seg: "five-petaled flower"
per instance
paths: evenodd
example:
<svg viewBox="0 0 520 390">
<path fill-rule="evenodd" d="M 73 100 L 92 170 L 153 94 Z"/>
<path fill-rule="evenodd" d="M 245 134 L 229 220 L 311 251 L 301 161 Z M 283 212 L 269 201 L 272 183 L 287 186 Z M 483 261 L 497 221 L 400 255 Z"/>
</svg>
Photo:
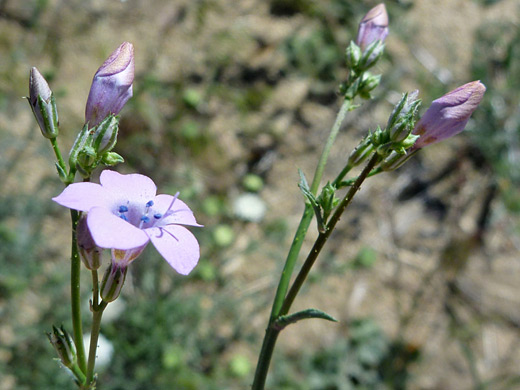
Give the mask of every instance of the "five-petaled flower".
<svg viewBox="0 0 520 390">
<path fill-rule="evenodd" d="M 104 170 L 100 176 L 100 184 L 85 182 L 71 184 L 59 195 L 52 199 L 59 204 L 78 211 L 87 212 L 87 223 L 93 239 L 99 247 L 112 249 L 112 261 L 121 266 L 125 267 L 141 253 L 150 240 L 157 250 L 178 273 L 186 275 L 194 268 L 200 257 L 199 245 L 192 233 L 181 225 L 200 226 L 189 207 L 175 196 L 163 194 L 156 195 L 156 186 L 150 178 L 139 174 L 120 174 L 114 171 Z"/>
</svg>

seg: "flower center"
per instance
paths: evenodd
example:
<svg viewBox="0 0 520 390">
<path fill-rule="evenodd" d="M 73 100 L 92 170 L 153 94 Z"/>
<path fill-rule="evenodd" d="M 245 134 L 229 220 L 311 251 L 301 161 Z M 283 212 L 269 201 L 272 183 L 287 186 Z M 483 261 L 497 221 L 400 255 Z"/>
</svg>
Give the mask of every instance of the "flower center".
<svg viewBox="0 0 520 390">
<path fill-rule="evenodd" d="M 178 191 L 174 196 L 166 211 L 163 213 L 158 212 L 153 209 L 154 201 L 150 200 L 146 203 L 144 209 L 137 207 L 132 207 L 128 201 L 126 205 L 120 205 L 117 210 L 117 215 L 122 219 L 141 229 L 145 228 L 152 227 L 163 218 L 172 214 L 173 214 L 172 208 L 179 195 Z"/>
</svg>

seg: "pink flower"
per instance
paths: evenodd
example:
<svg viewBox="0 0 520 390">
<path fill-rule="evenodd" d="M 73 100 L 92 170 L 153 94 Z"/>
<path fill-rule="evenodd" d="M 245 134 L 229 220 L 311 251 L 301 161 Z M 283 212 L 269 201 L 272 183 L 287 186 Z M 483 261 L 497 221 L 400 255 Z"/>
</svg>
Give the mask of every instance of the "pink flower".
<svg viewBox="0 0 520 390">
<path fill-rule="evenodd" d="M 85 122 L 89 122 L 89 128 L 95 127 L 106 117 L 110 114 L 117 115 L 133 94 L 132 85 L 134 78 L 134 52 L 133 45 L 125 41 L 112 53 L 97 71 L 93 79 L 87 102 L 85 116 Z"/>
<path fill-rule="evenodd" d="M 471 115 L 476 109 L 481 101 L 487 88 L 479 81 L 473 81 L 457 88 L 443 96 L 433 101 L 431 105 L 426 112 L 417 123 L 412 133 L 420 136 L 411 150 L 415 150 L 440 141 L 453 136 L 463 131 Z"/>
<path fill-rule="evenodd" d="M 71 209 L 87 212 L 87 224 L 93 239 L 98 247 L 112 249 L 112 261 L 124 267 L 138 256 L 150 241 L 170 265 L 180 274 L 187 275 L 196 265 L 200 256 L 199 244 L 193 234 L 182 225 L 199 226 L 190 208 L 175 196 L 162 194 L 156 195 L 156 186 L 150 178 L 139 174 L 122 175 L 114 171 L 104 170 L 100 176 L 100 184 L 86 182 L 70 184 L 60 195 L 52 199 L 57 203 Z"/>
<path fill-rule="evenodd" d="M 372 43 L 378 40 L 384 41 L 387 36 L 389 31 L 388 26 L 389 23 L 388 16 L 385 5 L 381 3 L 370 10 L 363 18 L 359 25 L 356 43 L 361 49 L 363 51 Z"/>
</svg>

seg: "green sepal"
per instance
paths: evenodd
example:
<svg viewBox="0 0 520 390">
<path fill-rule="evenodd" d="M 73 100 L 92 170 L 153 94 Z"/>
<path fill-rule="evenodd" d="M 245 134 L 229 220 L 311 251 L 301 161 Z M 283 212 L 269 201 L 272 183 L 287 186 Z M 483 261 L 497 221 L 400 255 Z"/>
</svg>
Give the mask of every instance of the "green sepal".
<svg viewBox="0 0 520 390">
<path fill-rule="evenodd" d="M 272 325 L 276 330 L 282 330 L 289 325 L 293 324 L 301 320 L 315 318 L 322 319 L 333 322 L 338 322 L 338 320 L 326 313 L 320 310 L 311 308 L 305 310 L 294 313 L 287 315 L 281 316 L 276 319 Z"/>
<path fill-rule="evenodd" d="M 95 150 L 97 155 L 102 155 L 107 152 L 109 152 L 113 149 L 117 142 L 118 128 L 119 121 L 119 117 L 112 114 L 110 114 L 95 128 L 90 130 L 92 146 Z"/>
<path fill-rule="evenodd" d="M 124 158 L 122 156 L 115 152 L 106 152 L 102 157 L 101 161 L 104 165 L 109 166 L 114 166 L 120 163 L 124 163 Z"/>
<path fill-rule="evenodd" d="M 88 123 L 84 125 L 84 126 L 77 136 L 71 149 L 69 153 L 69 165 L 71 168 L 76 166 L 79 152 L 83 149 L 87 142 L 89 134 Z"/>
<path fill-rule="evenodd" d="M 316 216 L 318 227 L 318 232 L 323 233 L 327 230 L 323 222 L 323 219 L 319 202 L 315 196 L 311 191 L 307 181 L 304 174 L 302 170 L 298 169 L 300 177 L 300 181 L 298 185 L 303 194 L 309 202 L 313 209 Z"/>
<path fill-rule="evenodd" d="M 357 93 L 362 98 L 368 100 L 372 98 L 370 92 L 376 88 L 379 84 L 381 79 L 381 75 L 373 75 L 369 72 L 365 72 L 361 78 L 361 81 L 359 85 Z"/>
<path fill-rule="evenodd" d="M 42 133 L 45 137 L 50 139 L 58 137 L 59 131 L 59 125 L 57 109 L 55 99 L 53 93 L 51 92 L 50 98 L 49 102 L 44 100 L 41 95 L 37 95 L 37 100 L 39 109 L 43 120 L 43 124 Z"/>
<path fill-rule="evenodd" d="M 328 217 L 332 211 L 337 205 L 339 203 L 339 199 L 335 195 L 336 188 L 329 181 L 323 188 L 320 194 L 317 199 L 317 200 L 323 211 L 323 224 L 327 221 Z"/>
<path fill-rule="evenodd" d="M 58 175 L 60 179 L 64 184 L 68 184 L 69 180 L 67 172 L 64 169 L 57 161 L 55 164 Z"/>
<path fill-rule="evenodd" d="M 358 64 L 359 68 L 363 71 L 367 70 L 376 64 L 383 54 L 385 47 L 385 43 L 381 40 L 376 40 L 369 45 L 364 51 L 360 60 Z"/>
<path fill-rule="evenodd" d="M 354 71 L 358 71 L 359 62 L 361 58 L 362 54 L 361 48 L 353 41 L 351 41 L 345 52 L 346 60 L 346 64 L 348 68 Z"/>
</svg>

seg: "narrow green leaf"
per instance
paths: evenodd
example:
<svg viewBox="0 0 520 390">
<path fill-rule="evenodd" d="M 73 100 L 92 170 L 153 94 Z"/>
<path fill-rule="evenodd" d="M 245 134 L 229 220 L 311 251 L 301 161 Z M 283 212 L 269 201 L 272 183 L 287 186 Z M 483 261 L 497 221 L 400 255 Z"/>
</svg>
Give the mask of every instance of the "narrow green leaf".
<svg viewBox="0 0 520 390">
<path fill-rule="evenodd" d="M 273 325 L 276 329 L 281 330 L 289 325 L 305 319 L 317 318 L 322 319 L 333 322 L 338 322 L 338 320 L 326 313 L 317 309 L 311 309 L 313 308 L 301 311 L 283 316 L 281 316 L 275 321 Z"/>
<path fill-rule="evenodd" d="M 299 168 L 300 180 L 298 185 L 303 194 L 307 199 L 312 207 L 316 216 L 318 228 L 319 233 L 324 233 L 326 229 L 325 224 L 324 226 L 323 218 L 320 205 L 316 197 L 310 190 L 308 183 L 303 172 Z"/>
</svg>

